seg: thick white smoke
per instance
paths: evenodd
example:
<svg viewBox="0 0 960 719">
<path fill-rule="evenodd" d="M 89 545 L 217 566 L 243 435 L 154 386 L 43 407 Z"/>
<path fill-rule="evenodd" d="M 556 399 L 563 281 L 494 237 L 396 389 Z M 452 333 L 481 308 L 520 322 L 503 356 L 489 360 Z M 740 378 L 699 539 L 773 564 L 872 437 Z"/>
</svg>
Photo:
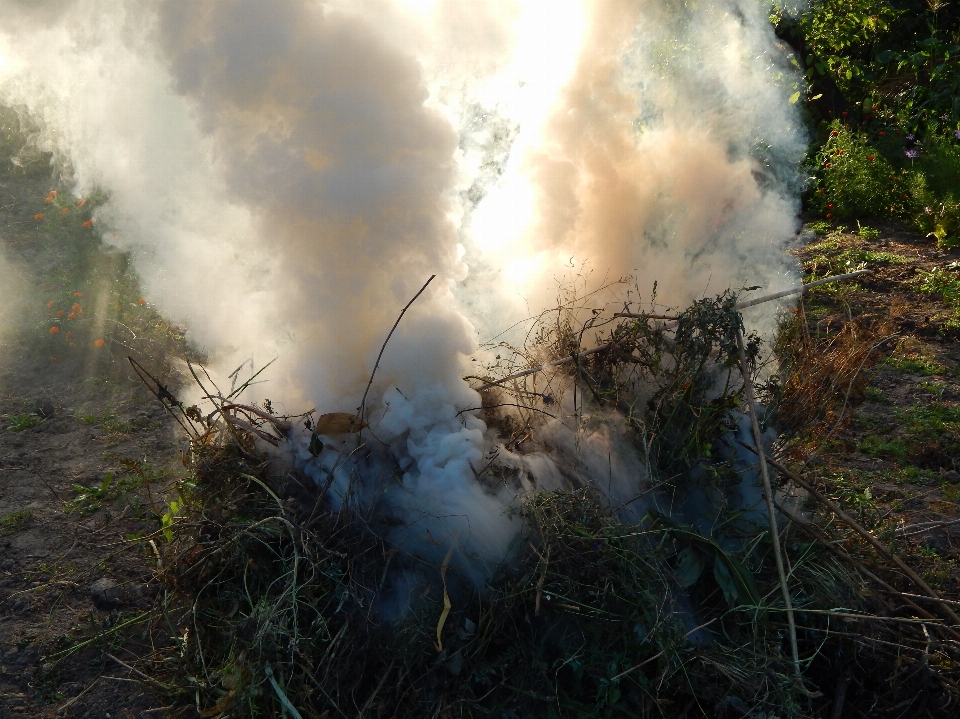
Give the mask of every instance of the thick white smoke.
<svg viewBox="0 0 960 719">
<path fill-rule="evenodd" d="M 512 493 L 483 485 L 476 476 L 486 459 L 485 425 L 470 411 L 480 400 L 462 379 L 477 340 L 548 304 L 569 267 L 586 263 L 597 279 L 632 276 L 642 289 L 659 280 L 662 301 L 675 304 L 746 283 L 773 286 L 787 282 L 782 246 L 795 230 L 794 170 L 804 138 L 792 106 L 788 57 L 775 41 L 763 2 L 723 0 L 687 5 L 661 0 L 532 1 L 246 0 L 80 0 L 43 3 L 5 0 L 0 50 L 0 94 L 44 123 L 43 148 L 58 152 L 78 193 L 100 185 L 112 198 L 98 219 L 106 240 L 131 251 L 149 296 L 227 371 L 252 354 L 259 364 L 277 354 L 265 394 L 288 410 L 353 411 L 357 406 L 383 339 L 400 309 L 432 273 L 439 276 L 403 319 L 385 354 L 374 387 L 373 435 L 403 470 L 403 477 L 371 480 L 402 523 L 390 535 L 425 558 L 441 558 L 452 540 L 472 568 L 503 558 L 516 534 L 516 522 L 504 513 Z M 562 423 L 550 429 L 552 445 L 579 454 L 579 474 L 617 476 L 617 498 L 639 487 L 643 473 L 609 424 L 593 432 Z M 350 471 L 330 448 L 315 460 L 302 451 L 303 466 L 340 496 L 346 495 Z M 502 465 L 546 484 L 561 482 L 551 457 L 522 458 L 502 453 Z M 366 471 L 384 473 L 373 457 Z"/>
</svg>

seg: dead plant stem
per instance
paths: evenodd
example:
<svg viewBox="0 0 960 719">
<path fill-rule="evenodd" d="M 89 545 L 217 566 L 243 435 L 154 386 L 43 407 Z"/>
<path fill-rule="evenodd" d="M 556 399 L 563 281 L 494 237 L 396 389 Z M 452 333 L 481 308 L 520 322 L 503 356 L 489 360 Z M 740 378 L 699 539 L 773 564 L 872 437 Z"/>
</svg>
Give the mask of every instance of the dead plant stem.
<svg viewBox="0 0 960 719">
<path fill-rule="evenodd" d="M 772 458 L 765 458 L 758 449 L 738 440 L 739 443 L 757 454 L 761 459 L 761 464 L 768 463 L 779 472 L 799 485 L 832 511 L 883 556 L 894 563 L 916 584 L 929 596 L 935 599 L 941 599 L 938 593 L 933 589 L 897 555 L 892 552 L 872 534 L 858 523 L 831 500 L 810 483 Z M 943 611 L 954 624 L 960 625 L 960 618 L 948 605 L 940 605 Z"/>
<path fill-rule="evenodd" d="M 388 342 L 402 319 L 405 313 L 426 289 L 437 275 L 431 275 L 421 288 L 405 306 L 401 311 L 389 333 L 384 341 L 370 376 L 368 383 L 357 411 L 357 415 L 362 425 L 366 399 Z"/>
<path fill-rule="evenodd" d="M 775 562 L 788 620 L 792 658 L 795 672 L 799 677 L 800 671 L 799 655 L 795 624 L 787 577 L 785 572 L 770 478 L 765 460 L 753 388 L 743 343 L 742 331 L 738 325 L 736 334 L 740 365 L 756 449 L 758 456 L 767 508 L 770 533 Z"/>
</svg>

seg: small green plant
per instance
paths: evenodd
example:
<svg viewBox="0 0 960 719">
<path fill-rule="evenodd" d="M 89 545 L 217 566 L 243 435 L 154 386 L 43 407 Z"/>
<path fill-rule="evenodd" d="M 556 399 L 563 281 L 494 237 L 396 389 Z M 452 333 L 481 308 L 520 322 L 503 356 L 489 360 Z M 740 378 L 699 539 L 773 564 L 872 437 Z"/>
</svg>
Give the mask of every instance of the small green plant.
<svg viewBox="0 0 960 719">
<path fill-rule="evenodd" d="M 866 240 L 872 240 L 878 238 L 880 235 L 880 230 L 864 225 L 857 221 L 859 237 Z"/>
<path fill-rule="evenodd" d="M 930 271 L 918 270 L 918 275 L 913 282 L 921 293 L 937 295 L 948 305 L 954 308 L 960 307 L 960 275 L 957 271 L 959 266 L 955 261 L 943 267 L 937 267 Z"/>
<path fill-rule="evenodd" d="M 923 382 L 918 386 L 922 389 L 936 396 L 938 400 L 942 401 L 944 394 L 947 389 L 945 385 L 934 382 Z"/>
<path fill-rule="evenodd" d="M 71 486 L 77 494 L 75 498 L 65 503 L 65 512 L 69 514 L 73 513 L 88 514 L 99 509 L 104 501 L 115 499 L 128 492 L 141 486 L 144 480 L 137 474 L 123 474 L 116 476 L 114 472 L 108 472 L 100 484 L 90 487 L 76 483 Z"/>
<path fill-rule="evenodd" d="M 133 423 L 121 417 L 114 412 L 109 410 L 97 413 L 93 413 L 81 410 L 75 410 L 74 415 L 78 422 L 85 425 L 95 425 L 112 434 L 125 434 L 131 432 L 134 428 Z"/>
<path fill-rule="evenodd" d="M 16 415 L 5 414 L 1 416 L 10 423 L 7 427 L 8 430 L 17 432 L 37 426 L 43 421 L 36 413 L 14 414 Z"/>
<path fill-rule="evenodd" d="M 168 543 L 173 542 L 173 522 L 181 508 L 181 503 L 175 500 L 171 500 L 168 505 L 169 509 L 161 517 L 161 525 L 164 536 Z"/>
<path fill-rule="evenodd" d="M 870 474 L 854 471 L 852 472 L 838 472 L 832 473 L 825 479 L 831 496 L 852 513 L 856 513 L 860 522 L 871 528 L 877 527 L 882 521 L 882 516 L 869 483 Z"/>
<path fill-rule="evenodd" d="M 867 386 L 864 390 L 864 397 L 866 401 L 876 404 L 883 405 L 890 405 L 894 403 L 890 399 L 886 397 L 882 390 L 873 386 Z"/>
<path fill-rule="evenodd" d="M 22 529 L 32 520 L 34 515 L 32 511 L 28 510 L 22 510 L 0 515 L 0 536 L 6 536 L 14 533 Z"/>
<path fill-rule="evenodd" d="M 831 223 L 824 221 L 817 221 L 808 224 L 807 226 L 810 231 L 817 235 L 827 235 L 833 231 L 833 226 Z"/>
</svg>

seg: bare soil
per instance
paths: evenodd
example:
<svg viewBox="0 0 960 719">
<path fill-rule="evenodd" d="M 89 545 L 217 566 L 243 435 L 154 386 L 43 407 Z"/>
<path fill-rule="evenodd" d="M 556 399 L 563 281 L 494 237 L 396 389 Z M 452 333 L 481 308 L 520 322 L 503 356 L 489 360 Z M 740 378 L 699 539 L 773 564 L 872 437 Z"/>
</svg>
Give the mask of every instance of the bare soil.
<svg viewBox="0 0 960 719">
<path fill-rule="evenodd" d="M 865 240 L 850 231 L 812 239 L 796 253 L 806 270 L 822 276 L 827 269 L 843 269 L 828 260 L 872 252 L 874 258 L 888 252 L 897 260 L 866 261 L 865 266 L 874 272 L 846 291 L 809 296 L 804 301 L 811 332 L 827 335 L 854 321 L 878 340 L 863 392 L 852 395 L 843 418 L 804 449 L 818 453 L 808 468 L 826 490 L 909 559 L 910 564 L 947 599 L 960 600 L 960 524 L 957 510 L 960 491 L 960 337 L 956 322 L 960 309 L 939 295 L 921 290 L 922 275 L 938 268 L 949 277 L 960 277 L 953 263 L 960 261 L 960 252 L 938 248 L 936 241 L 892 224 L 869 223 L 881 232 L 879 237 Z M 822 249 L 835 239 L 836 249 Z"/>
<path fill-rule="evenodd" d="M 172 419 L 129 369 L 123 347 L 110 342 L 101 348 L 88 341 L 66 354 L 47 346 L 47 295 L 63 293 L 61 265 L 69 259 L 32 220 L 43 209 L 49 177 L 32 175 L 4 179 L 0 191 L 0 249 L 6 326 L 0 328 L 0 427 L 0 717 L 159 717 L 167 713 L 148 685 L 122 664 L 150 653 L 158 643 L 170 642 L 171 628 L 158 629 L 138 619 L 153 605 L 158 589 L 155 574 L 157 559 L 147 538 L 157 530 L 165 492 L 177 475 L 179 452 Z"/>
</svg>

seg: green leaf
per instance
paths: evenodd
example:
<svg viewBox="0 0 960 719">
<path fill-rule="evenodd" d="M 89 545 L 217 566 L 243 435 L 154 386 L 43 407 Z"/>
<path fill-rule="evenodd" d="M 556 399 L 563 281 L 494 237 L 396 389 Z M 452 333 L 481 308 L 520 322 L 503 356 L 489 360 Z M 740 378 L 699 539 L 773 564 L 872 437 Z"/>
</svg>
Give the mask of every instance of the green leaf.
<svg viewBox="0 0 960 719">
<path fill-rule="evenodd" d="M 100 487 L 100 491 L 103 492 L 107 491 L 111 485 L 114 474 L 113 472 L 108 472 L 105 477 Z"/>
<path fill-rule="evenodd" d="M 740 603 L 761 606 L 761 597 L 752 573 L 734 556 L 718 550 L 720 556 L 722 556 L 723 562 L 737 588 L 737 593 Z"/>
<path fill-rule="evenodd" d="M 740 594 L 739 588 L 725 562 L 717 555 L 714 562 L 714 578 L 721 589 L 725 599 L 730 607 L 736 605 Z"/>
<path fill-rule="evenodd" d="M 675 575 L 678 582 L 683 588 L 688 588 L 697 582 L 701 575 L 703 570 L 703 557 L 701 553 L 693 547 L 688 547 L 679 552 L 678 557 L 678 563 L 675 571 Z"/>
<path fill-rule="evenodd" d="M 790 104 L 794 104 L 799 100 L 800 96 L 800 92 L 795 92 L 790 96 L 788 100 Z"/>
</svg>

